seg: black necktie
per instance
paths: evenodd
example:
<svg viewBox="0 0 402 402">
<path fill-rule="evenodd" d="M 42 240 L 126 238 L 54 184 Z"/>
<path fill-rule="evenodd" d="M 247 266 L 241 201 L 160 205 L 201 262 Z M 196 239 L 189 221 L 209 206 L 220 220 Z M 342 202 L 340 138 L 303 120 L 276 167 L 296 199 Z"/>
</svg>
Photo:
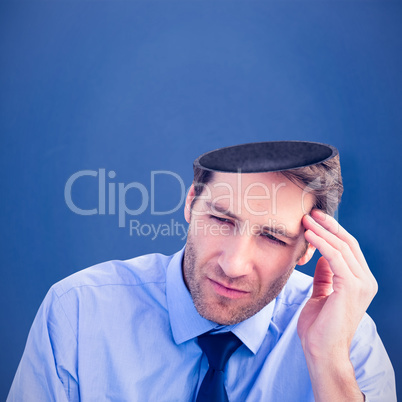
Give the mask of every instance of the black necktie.
<svg viewBox="0 0 402 402">
<path fill-rule="evenodd" d="M 208 333 L 199 336 L 198 341 L 199 345 L 208 358 L 209 368 L 200 387 L 197 397 L 197 402 L 228 402 L 228 398 L 226 390 L 224 386 L 224 371 L 227 361 L 234 352 L 242 343 L 232 332 L 227 332 L 213 335 Z"/>
</svg>

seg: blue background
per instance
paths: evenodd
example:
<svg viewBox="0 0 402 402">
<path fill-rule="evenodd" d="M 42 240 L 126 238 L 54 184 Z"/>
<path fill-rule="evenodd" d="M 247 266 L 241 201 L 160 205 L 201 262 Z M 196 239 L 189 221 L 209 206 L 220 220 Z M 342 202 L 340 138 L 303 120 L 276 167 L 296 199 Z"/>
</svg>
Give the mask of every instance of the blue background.
<svg viewBox="0 0 402 402">
<path fill-rule="evenodd" d="M 3 1 L 0 5 L 0 41 L 1 223 L 0 342 L 1 346 L 0 399 L 5 398 L 22 353 L 30 325 L 41 302 L 51 284 L 76 271 L 104 260 L 129 258 L 148 252 L 173 253 L 185 243 L 179 236 L 130 236 L 129 227 L 119 227 L 117 215 L 77 215 L 66 206 L 63 188 L 71 174 L 85 169 L 114 171 L 117 176 L 106 183 L 141 183 L 150 191 L 151 170 L 175 171 L 189 187 L 192 179 L 192 162 L 201 153 L 222 146 L 253 141 L 293 139 L 331 143 L 340 149 L 345 191 L 339 214 L 342 225 L 358 238 L 371 268 L 379 283 L 379 292 L 369 309 L 394 365 L 400 391 L 402 374 L 401 319 L 401 231 L 402 27 L 401 2 L 375 1 L 292 2 L 228 1 L 105 1 L 13 2 Z M 159 175 L 156 182 L 156 209 L 167 210 L 178 205 L 180 185 L 173 177 Z M 98 183 L 96 177 L 82 177 L 73 185 L 73 201 L 82 208 L 98 208 Z M 142 224 L 185 223 L 181 207 L 175 214 L 152 216 L 149 206 L 142 215 L 126 219 L 139 219 Z M 127 205 L 134 210 L 142 203 L 139 192 L 133 189 L 127 193 Z M 305 270 L 312 274 L 315 266 L 311 265 Z"/>
</svg>

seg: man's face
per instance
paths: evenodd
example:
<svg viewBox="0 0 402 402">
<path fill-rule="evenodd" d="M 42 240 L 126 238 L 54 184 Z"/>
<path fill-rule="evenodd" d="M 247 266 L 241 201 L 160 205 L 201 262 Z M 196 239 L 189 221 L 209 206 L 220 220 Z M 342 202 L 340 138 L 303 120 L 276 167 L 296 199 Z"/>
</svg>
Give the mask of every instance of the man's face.
<svg viewBox="0 0 402 402">
<path fill-rule="evenodd" d="M 313 196 L 305 192 L 280 174 L 270 173 L 237 174 L 233 173 L 215 173 L 213 178 L 204 189 L 201 195 L 190 208 L 195 195 L 192 187 L 186 201 L 185 218 L 190 224 L 183 265 L 184 278 L 199 314 L 207 319 L 220 324 L 230 325 L 245 320 L 258 312 L 279 294 L 293 270 L 296 264 L 305 264 L 311 257 L 315 249 L 306 245 L 301 218 L 312 209 L 314 200 Z"/>
</svg>

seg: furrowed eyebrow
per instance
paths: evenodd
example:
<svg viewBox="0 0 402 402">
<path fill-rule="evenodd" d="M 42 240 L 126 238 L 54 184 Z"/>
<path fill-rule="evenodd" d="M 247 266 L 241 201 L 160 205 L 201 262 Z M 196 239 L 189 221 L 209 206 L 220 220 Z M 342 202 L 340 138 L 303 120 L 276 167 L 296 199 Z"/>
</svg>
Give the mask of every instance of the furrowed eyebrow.
<svg viewBox="0 0 402 402">
<path fill-rule="evenodd" d="M 205 201 L 207 206 L 212 212 L 215 211 L 239 221 L 244 221 L 240 217 L 234 214 L 224 207 L 218 204 L 213 204 L 213 203 L 209 201 Z"/>
<path fill-rule="evenodd" d="M 292 233 L 286 232 L 283 231 L 283 230 L 268 226 L 263 226 L 261 231 L 266 233 L 268 232 L 275 235 L 283 237 L 292 241 L 296 241 L 299 237 L 300 236 Z"/>
<path fill-rule="evenodd" d="M 261 233 L 268 233 L 285 238 L 291 241 L 296 241 L 299 237 L 299 235 L 285 231 L 282 229 L 266 225 L 261 226 Z M 243 223 L 243 219 L 229 211 L 228 209 L 218 204 L 214 204 L 210 201 L 206 201 L 207 207 L 213 212 L 215 211 L 236 220 Z"/>
</svg>

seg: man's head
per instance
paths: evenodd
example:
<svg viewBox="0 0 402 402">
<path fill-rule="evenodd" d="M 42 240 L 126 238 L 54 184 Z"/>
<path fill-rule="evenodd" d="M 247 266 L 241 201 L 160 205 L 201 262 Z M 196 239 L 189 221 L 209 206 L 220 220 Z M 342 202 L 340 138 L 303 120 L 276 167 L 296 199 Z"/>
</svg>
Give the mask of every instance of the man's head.
<svg viewBox="0 0 402 402">
<path fill-rule="evenodd" d="M 292 272 L 296 264 L 302 265 L 309 261 L 314 252 L 314 248 L 306 243 L 301 218 L 315 207 L 333 215 L 342 192 L 342 183 L 340 178 L 339 159 L 336 154 L 335 158 L 302 168 L 277 172 L 239 173 L 214 171 L 201 168 L 195 164 L 194 182 L 187 197 L 185 216 L 190 225 L 183 265 L 184 278 L 198 312 L 204 317 L 221 324 L 233 324 L 244 320 L 255 314 L 271 301 L 279 294 Z"/>
<path fill-rule="evenodd" d="M 278 172 L 301 188 L 306 192 L 309 192 L 315 196 L 314 208 L 319 209 L 329 215 L 334 216 L 342 197 L 343 191 L 343 187 L 339 155 L 336 151 L 334 156 L 316 164 L 310 164 L 307 166 L 303 166 L 292 169 L 279 170 Z M 201 168 L 196 159 L 193 167 L 194 173 L 194 178 L 193 182 L 196 198 L 201 194 L 206 184 L 212 179 L 215 171 Z"/>
</svg>

